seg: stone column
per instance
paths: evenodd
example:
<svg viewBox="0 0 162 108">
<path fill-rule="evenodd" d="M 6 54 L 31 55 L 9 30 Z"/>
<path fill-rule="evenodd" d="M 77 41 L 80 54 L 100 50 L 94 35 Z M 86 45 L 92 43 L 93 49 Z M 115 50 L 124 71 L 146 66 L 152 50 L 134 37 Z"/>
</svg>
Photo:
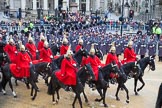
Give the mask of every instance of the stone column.
<svg viewBox="0 0 162 108">
<path fill-rule="evenodd" d="M 44 11 L 48 10 L 48 0 L 44 0 L 43 3 L 43 10 L 46 10 Z"/>
<path fill-rule="evenodd" d="M 62 10 L 67 10 L 67 0 L 63 0 L 63 5 Z"/>
<path fill-rule="evenodd" d="M 26 17 L 25 16 L 25 12 L 26 4 L 26 0 L 21 0 L 21 6 L 22 14 L 22 18 Z"/>
<path fill-rule="evenodd" d="M 26 0 L 21 0 L 21 7 L 22 11 L 25 11 L 26 5 Z"/>
<path fill-rule="evenodd" d="M 86 0 L 86 12 L 89 12 L 90 10 L 90 0 Z"/>
<path fill-rule="evenodd" d="M 96 0 L 95 4 L 96 2 L 96 9 L 94 10 L 100 9 L 100 0 Z"/>
<path fill-rule="evenodd" d="M 33 1 L 33 10 L 37 10 L 37 3 L 36 2 L 38 1 L 34 0 Z"/>
<path fill-rule="evenodd" d="M 55 4 L 54 2 L 54 9 L 56 9 L 57 8 L 58 10 L 58 0 L 54 0 Z"/>
<path fill-rule="evenodd" d="M 80 4 L 79 0 L 76 0 L 77 5 L 78 5 L 77 9 L 79 10 L 79 5 L 80 7 L 79 2 Z"/>
<path fill-rule="evenodd" d="M 14 0 L 10 0 L 10 8 L 11 10 L 14 9 Z"/>
</svg>

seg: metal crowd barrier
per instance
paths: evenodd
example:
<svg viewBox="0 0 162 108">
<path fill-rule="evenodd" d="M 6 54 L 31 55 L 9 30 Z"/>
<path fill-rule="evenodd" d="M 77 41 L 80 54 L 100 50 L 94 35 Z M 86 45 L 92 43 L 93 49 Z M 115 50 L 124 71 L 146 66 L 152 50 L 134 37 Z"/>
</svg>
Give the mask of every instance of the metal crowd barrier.
<svg viewBox="0 0 162 108">
<path fill-rule="evenodd" d="M 149 26 L 147 25 L 135 25 L 123 24 L 123 30 L 128 31 L 131 29 L 134 30 L 138 30 L 140 27 L 140 30 L 144 30 L 142 31 L 148 30 Z M 5 29 L 10 32 L 17 31 L 19 32 L 25 28 L 25 26 L 24 25 L 20 26 L 16 26 L 4 25 L 0 25 L 1 28 L 4 29 Z M 121 25 L 117 24 L 111 24 L 113 25 L 107 24 L 106 27 L 107 25 L 107 30 L 120 30 L 121 29 Z M 46 31 L 48 26 L 49 27 L 52 25 L 48 24 L 42 24 L 44 25 L 38 24 L 36 24 L 35 23 L 34 28 L 37 27 L 43 26 Z M 162 29 L 162 24 L 161 27 Z"/>
</svg>

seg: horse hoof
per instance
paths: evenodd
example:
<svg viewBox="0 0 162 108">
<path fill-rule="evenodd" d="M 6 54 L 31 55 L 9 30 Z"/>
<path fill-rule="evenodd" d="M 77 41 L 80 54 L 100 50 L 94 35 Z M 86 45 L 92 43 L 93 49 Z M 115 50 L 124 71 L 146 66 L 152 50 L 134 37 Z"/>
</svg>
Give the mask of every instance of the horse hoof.
<svg viewBox="0 0 162 108">
<path fill-rule="evenodd" d="M 120 99 L 118 98 L 115 99 L 118 101 L 120 101 Z"/>
<path fill-rule="evenodd" d="M 136 96 L 139 95 L 137 92 L 135 94 Z"/>
<path fill-rule="evenodd" d="M 59 100 L 57 98 L 56 100 L 56 104 L 58 104 Z"/>
<path fill-rule="evenodd" d="M 40 92 L 40 89 L 37 89 L 37 92 Z"/>
<path fill-rule="evenodd" d="M 99 99 L 95 99 L 96 102 L 99 102 Z"/>
<path fill-rule="evenodd" d="M 138 93 L 140 90 L 141 89 L 137 89 Z"/>
<path fill-rule="evenodd" d="M 7 93 L 3 93 L 3 95 L 7 95 Z"/>
<path fill-rule="evenodd" d="M 104 107 L 108 107 L 108 105 L 106 104 L 104 104 Z"/>
<path fill-rule="evenodd" d="M 16 98 L 17 98 L 17 94 L 16 96 L 13 97 Z"/>
<path fill-rule="evenodd" d="M 36 99 L 33 97 L 32 100 L 33 101 Z"/>
<path fill-rule="evenodd" d="M 126 100 L 126 103 L 129 103 L 129 100 Z"/>
<path fill-rule="evenodd" d="M 85 99 L 85 103 L 88 103 L 90 101 L 86 100 Z"/>
<path fill-rule="evenodd" d="M 56 105 L 56 101 L 55 101 L 51 104 Z"/>
</svg>

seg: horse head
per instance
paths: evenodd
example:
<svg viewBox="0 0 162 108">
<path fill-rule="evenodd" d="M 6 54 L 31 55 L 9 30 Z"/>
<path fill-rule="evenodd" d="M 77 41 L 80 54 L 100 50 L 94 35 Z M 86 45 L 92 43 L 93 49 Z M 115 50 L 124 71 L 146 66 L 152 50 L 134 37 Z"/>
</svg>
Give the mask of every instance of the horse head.
<svg viewBox="0 0 162 108">
<path fill-rule="evenodd" d="M 7 53 L 3 52 L 5 53 L 2 53 L 3 62 L 6 63 L 11 63 L 10 59 Z"/>
<path fill-rule="evenodd" d="M 154 71 L 155 69 L 155 58 L 151 56 L 149 58 L 149 63 L 148 63 L 151 70 Z"/>
<path fill-rule="evenodd" d="M 104 72 L 102 73 L 106 75 L 106 76 L 112 72 L 115 74 L 119 75 L 120 70 L 119 70 L 118 66 L 115 62 L 111 62 L 111 63 L 101 68 L 101 71 Z"/>
<path fill-rule="evenodd" d="M 81 49 L 82 55 L 82 56 L 87 57 L 89 55 L 88 51 L 84 48 Z"/>
<path fill-rule="evenodd" d="M 101 50 L 96 49 L 95 51 L 95 55 L 101 60 L 103 60 L 103 54 Z"/>
<path fill-rule="evenodd" d="M 77 74 L 80 79 L 85 79 L 85 80 L 94 80 L 95 78 L 94 74 L 94 75 L 91 67 L 90 64 L 88 64 L 84 66 L 78 72 Z M 87 79 L 87 78 L 89 78 Z M 86 78 L 86 79 L 85 78 Z"/>
</svg>

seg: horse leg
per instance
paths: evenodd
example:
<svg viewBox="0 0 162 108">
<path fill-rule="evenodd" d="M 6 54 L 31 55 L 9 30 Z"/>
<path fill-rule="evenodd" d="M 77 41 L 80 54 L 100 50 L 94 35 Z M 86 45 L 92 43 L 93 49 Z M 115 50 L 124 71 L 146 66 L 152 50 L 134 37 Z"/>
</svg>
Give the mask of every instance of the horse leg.
<svg viewBox="0 0 162 108">
<path fill-rule="evenodd" d="M 139 77 L 139 80 L 142 84 L 142 86 L 136 90 L 139 92 L 145 85 L 145 82 L 144 82 L 142 77 Z"/>
<path fill-rule="evenodd" d="M 135 95 L 138 95 L 137 91 L 136 91 L 138 79 L 134 78 L 134 89 Z"/>
<path fill-rule="evenodd" d="M 18 86 L 18 83 L 16 78 L 15 81 L 15 85 Z"/>
<path fill-rule="evenodd" d="M 100 99 L 96 98 L 95 101 L 98 102 L 102 101 L 103 97 L 102 90 L 101 89 L 97 89 L 97 90 L 101 97 Z"/>
<path fill-rule="evenodd" d="M 6 90 L 5 92 L 6 85 L 8 81 L 9 80 L 3 79 L 1 83 L 2 85 L 2 91 L 3 95 L 6 95 Z"/>
<path fill-rule="evenodd" d="M 82 101 L 79 93 L 76 94 L 80 105 L 80 108 L 83 108 L 82 103 Z"/>
<path fill-rule="evenodd" d="M 120 84 L 118 83 L 117 91 L 116 92 L 115 97 L 116 95 L 116 100 L 119 101 L 121 100 L 119 99 L 118 95 L 120 88 Z"/>
<path fill-rule="evenodd" d="M 25 83 L 28 90 L 29 88 L 30 90 L 30 86 L 29 83 Z"/>
<path fill-rule="evenodd" d="M 33 96 L 33 90 L 34 88 L 32 86 L 31 91 L 31 96 Z"/>
<path fill-rule="evenodd" d="M 38 88 L 36 84 L 33 80 L 31 82 L 31 79 L 29 79 L 32 86 L 31 92 L 33 88 L 34 91 L 35 89 L 34 97 L 33 95 L 32 100 L 34 100 L 36 98 L 38 90 Z"/>
<path fill-rule="evenodd" d="M 72 105 L 73 108 L 75 108 L 75 103 L 77 98 L 76 94 L 73 102 Z"/>
<path fill-rule="evenodd" d="M 56 90 L 57 96 L 56 103 L 58 103 L 60 98 L 59 94 L 59 90 L 60 89 Z"/>
<path fill-rule="evenodd" d="M 9 85 L 11 89 L 12 93 L 15 99 L 17 96 L 14 90 L 13 89 L 12 83 L 10 78 L 9 83 Z"/>
<path fill-rule="evenodd" d="M 126 93 L 127 97 L 126 103 L 129 103 L 129 92 L 125 85 L 123 84 L 122 86 Z"/>
<path fill-rule="evenodd" d="M 86 103 L 89 103 L 88 99 L 83 89 L 83 93 L 85 100 Z"/>
<path fill-rule="evenodd" d="M 103 103 L 104 107 L 108 107 L 108 106 L 105 101 L 107 88 L 106 86 L 103 90 Z"/>
</svg>

